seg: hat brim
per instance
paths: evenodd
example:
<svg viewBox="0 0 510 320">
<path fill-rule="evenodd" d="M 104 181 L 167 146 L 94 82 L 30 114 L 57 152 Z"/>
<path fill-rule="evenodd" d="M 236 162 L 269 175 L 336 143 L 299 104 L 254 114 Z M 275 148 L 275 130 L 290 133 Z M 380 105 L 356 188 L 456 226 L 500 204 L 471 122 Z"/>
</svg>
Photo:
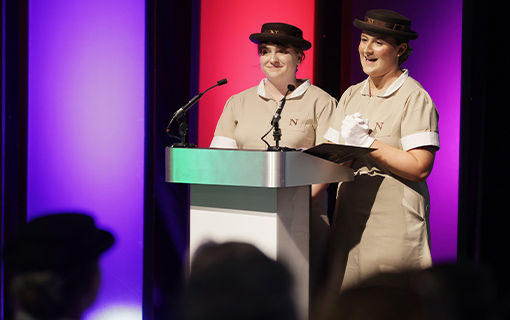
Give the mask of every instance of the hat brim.
<svg viewBox="0 0 510 320">
<path fill-rule="evenodd" d="M 114 244 L 115 240 L 113 236 L 110 232 L 97 229 L 84 243 L 74 244 L 59 243 L 51 246 L 47 243 L 40 243 L 41 247 L 36 244 L 25 245 L 18 243 L 9 243 L 4 248 L 4 260 L 6 264 L 14 266 L 20 270 L 39 269 L 63 268 L 95 261 L 101 254 L 110 248 Z"/>
<path fill-rule="evenodd" d="M 380 34 L 388 35 L 399 39 L 408 40 L 413 40 L 418 38 L 418 34 L 414 31 L 410 30 L 405 32 L 396 30 L 393 30 L 372 25 L 356 18 L 353 23 L 356 27 L 363 30 Z"/>
<path fill-rule="evenodd" d="M 268 42 L 275 43 L 285 44 L 289 44 L 293 46 L 302 50 L 306 50 L 310 49 L 312 45 L 309 41 L 303 39 L 299 39 L 295 37 L 285 35 L 281 35 L 266 33 L 257 33 L 250 35 L 249 40 L 257 44 Z"/>
</svg>

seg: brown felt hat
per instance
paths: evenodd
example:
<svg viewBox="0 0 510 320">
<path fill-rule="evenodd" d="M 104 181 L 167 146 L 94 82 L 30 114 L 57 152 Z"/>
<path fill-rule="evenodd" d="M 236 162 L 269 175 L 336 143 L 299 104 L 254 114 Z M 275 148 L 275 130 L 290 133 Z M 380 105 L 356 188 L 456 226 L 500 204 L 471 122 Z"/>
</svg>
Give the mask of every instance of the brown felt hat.
<svg viewBox="0 0 510 320">
<path fill-rule="evenodd" d="M 411 20 L 404 16 L 394 11 L 382 9 L 375 9 L 367 11 L 364 20 L 356 19 L 353 22 L 354 26 L 365 31 L 381 34 L 388 35 L 398 39 L 407 40 L 414 40 L 419 36 L 415 31 L 411 30 Z"/>
<path fill-rule="evenodd" d="M 303 34 L 302 30 L 294 26 L 284 23 L 266 23 L 262 25 L 261 32 L 252 34 L 248 37 L 251 41 L 257 44 L 267 42 L 285 44 L 290 44 L 297 48 L 299 48 L 302 50 L 307 50 L 311 48 L 311 43 L 303 38 Z"/>
</svg>

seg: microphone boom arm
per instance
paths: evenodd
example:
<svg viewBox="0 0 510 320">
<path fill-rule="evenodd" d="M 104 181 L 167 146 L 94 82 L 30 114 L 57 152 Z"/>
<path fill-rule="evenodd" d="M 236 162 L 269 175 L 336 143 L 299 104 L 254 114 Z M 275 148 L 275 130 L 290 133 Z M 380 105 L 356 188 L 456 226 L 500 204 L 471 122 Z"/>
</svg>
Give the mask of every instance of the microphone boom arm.
<svg viewBox="0 0 510 320">
<path fill-rule="evenodd" d="M 174 113 L 172 118 L 168 124 L 166 130 L 168 136 L 178 138 L 171 135 L 170 132 L 170 127 L 174 120 L 178 120 L 195 104 L 196 104 L 205 93 L 215 87 L 223 85 L 227 83 L 227 79 L 221 79 L 214 85 L 193 97 L 188 103 L 179 109 Z M 183 122 L 180 126 L 181 142 L 179 145 L 187 146 L 186 140 L 187 124 Z"/>
<path fill-rule="evenodd" d="M 220 86 L 227 83 L 227 79 L 223 79 L 218 81 L 217 82 L 217 83 L 209 88 L 193 97 L 188 103 L 175 112 L 170 122 L 167 127 L 167 133 L 169 133 L 169 129 L 170 125 L 173 121 L 182 117 L 193 105 L 197 103 L 204 94 L 211 89 L 217 86 Z"/>
</svg>

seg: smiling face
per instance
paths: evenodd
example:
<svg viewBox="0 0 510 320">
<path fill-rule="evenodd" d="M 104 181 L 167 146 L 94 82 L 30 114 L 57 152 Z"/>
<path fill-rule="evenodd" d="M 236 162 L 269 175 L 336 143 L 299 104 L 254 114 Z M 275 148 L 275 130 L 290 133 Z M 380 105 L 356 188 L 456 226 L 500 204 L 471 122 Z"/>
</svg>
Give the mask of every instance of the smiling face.
<svg viewBox="0 0 510 320">
<path fill-rule="evenodd" d="M 259 44 L 260 64 L 263 72 L 268 79 L 270 81 L 274 83 L 280 82 L 287 83 L 294 83 L 296 79 L 296 73 L 297 67 L 302 61 L 303 55 L 291 46 L 286 46 L 269 43 Z"/>
<path fill-rule="evenodd" d="M 394 74 L 399 68 L 398 60 L 400 55 L 405 52 L 408 43 L 402 43 L 398 46 L 396 41 L 393 37 L 375 34 L 371 35 L 362 32 L 360 43 L 358 48 L 362 67 L 364 72 L 372 78 L 376 78 Z"/>
</svg>

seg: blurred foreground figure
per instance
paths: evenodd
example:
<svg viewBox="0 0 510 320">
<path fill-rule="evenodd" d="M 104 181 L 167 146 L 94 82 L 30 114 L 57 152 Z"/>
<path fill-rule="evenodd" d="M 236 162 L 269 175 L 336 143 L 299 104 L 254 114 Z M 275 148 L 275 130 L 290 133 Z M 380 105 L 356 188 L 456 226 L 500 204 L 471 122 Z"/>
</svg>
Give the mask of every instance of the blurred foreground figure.
<svg viewBox="0 0 510 320">
<path fill-rule="evenodd" d="M 95 300 L 100 282 L 100 272 L 98 264 L 98 257 L 113 245 L 114 239 L 111 233 L 96 228 L 94 220 L 87 215 L 75 213 L 50 214 L 31 221 L 19 232 L 14 240 L 5 246 L 3 256 L 6 268 L 14 274 L 11 283 L 11 292 L 13 299 L 16 320 L 32 320 L 63 319 L 70 320 L 81 319 L 82 314 Z"/>
<path fill-rule="evenodd" d="M 496 295 L 496 283 L 491 269 L 484 266 L 478 266 L 466 264 L 447 264 L 435 266 L 424 270 L 408 270 L 397 272 L 378 273 L 343 291 L 339 294 L 332 294 L 326 299 L 321 312 L 316 319 L 323 320 L 500 320 L 505 319 L 499 309 L 499 302 Z"/>
<path fill-rule="evenodd" d="M 233 242 L 227 242 L 222 244 L 208 243 L 200 247 L 197 251 L 192 262 L 190 275 L 184 301 L 183 318 L 187 320 L 206 320 L 213 319 L 232 320 L 236 319 L 243 320 L 273 320 L 296 320 L 296 314 L 294 302 L 292 295 L 292 277 L 284 265 L 268 257 L 252 244 Z"/>
</svg>

